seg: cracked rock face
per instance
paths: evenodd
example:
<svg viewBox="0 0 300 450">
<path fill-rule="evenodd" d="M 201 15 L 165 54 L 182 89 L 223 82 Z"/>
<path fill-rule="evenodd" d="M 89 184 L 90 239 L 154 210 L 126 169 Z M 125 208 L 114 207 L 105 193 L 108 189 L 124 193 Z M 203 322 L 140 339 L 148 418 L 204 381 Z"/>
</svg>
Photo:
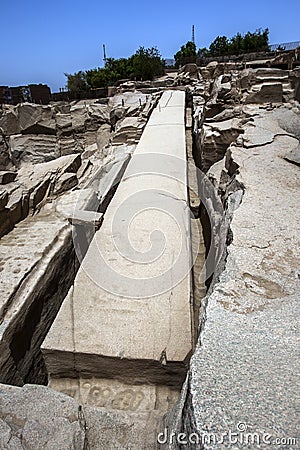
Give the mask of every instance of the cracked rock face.
<svg viewBox="0 0 300 450">
<path fill-rule="evenodd" d="M 41 449 L 54 450 L 52 449 L 70 450 L 68 449 L 77 450 L 84 449 L 85 437 L 85 432 L 80 423 L 78 415 L 78 406 L 74 400 L 67 396 L 58 393 L 45 387 L 28 385 L 21 389 L 16 387 L 0 385 L 0 449 L 33 449 L 37 450 Z"/>
<path fill-rule="evenodd" d="M 299 239 L 297 231 L 300 218 L 298 205 L 299 189 L 299 167 L 287 161 L 291 153 L 297 155 L 299 141 L 280 127 L 279 121 L 289 109 L 282 108 L 269 111 L 252 106 L 253 119 L 244 125 L 244 133 L 229 147 L 223 160 L 210 167 L 207 174 L 214 182 L 216 191 L 222 196 L 225 209 L 231 212 L 230 226 L 231 238 L 224 266 L 217 271 L 214 282 L 202 306 L 201 332 L 195 353 L 192 358 L 184 407 L 177 432 L 183 431 L 187 434 L 195 432 L 204 439 L 209 435 L 218 442 L 225 435 L 221 448 L 232 448 L 228 432 L 239 433 L 239 423 L 243 424 L 248 433 L 256 433 L 261 442 L 253 441 L 248 447 L 243 440 L 235 448 L 269 448 L 271 442 L 262 442 L 266 432 L 271 439 L 297 438 L 296 398 L 299 387 L 297 356 L 299 337 L 297 330 L 297 320 L 299 313 Z M 212 440 L 197 448 L 220 448 Z M 299 113 L 292 117 L 300 125 Z M 237 203 L 238 186 L 243 187 Z M 179 448 L 176 443 L 165 448 Z M 226 240 L 226 232 L 219 239 Z M 236 186 L 232 192 L 233 180 Z"/>
<path fill-rule="evenodd" d="M 75 187 L 78 181 L 77 171 L 81 164 L 80 153 L 85 165 L 95 153 L 94 168 L 111 152 L 111 148 L 121 147 L 126 148 L 137 143 L 141 135 L 148 117 L 157 99 L 146 94 L 126 92 L 110 99 L 110 104 L 100 104 L 92 100 L 45 106 L 26 103 L 15 107 L 9 106 L 5 107 L 0 118 L 0 177 L 1 195 L 0 222 L 0 237 L 12 230 L 15 225 L 37 209 L 39 205 L 47 200 Z M 76 170 L 68 170 L 64 167 L 66 158 L 76 161 Z M 120 105 L 124 104 L 121 116 L 114 122 L 113 118 Z M 4 201 L 8 195 L 8 200 L 4 206 Z M 109 144 L 113 141 L 113 147 Z"/>
<path fill-rule="evenodd" d="M 27 103 L 14 106 L 5 106 L 0 118 L 0 128 L 2 136 L 2 143 L 0 140 L 0 169 L 5 169 L 10 163 L 17 167 L 25 163 L 39 163 L 55 159 L 60 156 L 76 152 L 82 153 L 85 147 L 95 142 L 98 128 L 104 124 L 109 124 L 109 107 L 105 105 L 80 101 L 70 104 L 44 106 Z"/>
</svg>

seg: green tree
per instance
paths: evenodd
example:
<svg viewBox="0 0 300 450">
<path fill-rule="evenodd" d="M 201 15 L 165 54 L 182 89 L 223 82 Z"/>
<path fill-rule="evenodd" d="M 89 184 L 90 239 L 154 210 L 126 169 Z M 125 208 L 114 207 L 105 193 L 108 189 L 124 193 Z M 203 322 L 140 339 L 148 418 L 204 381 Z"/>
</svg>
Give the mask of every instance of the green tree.
<svg viewBox="0 0 300 450">
<path fill-rule="evenodd" d="M 87 90 L 88 86 L 85 73 L 81 71 L 78 72 L 73 74 L 64 74 L 67 78 L 67 87 L 69 91 L 75 92 Z"/>
<path fill-rule="evenodd" d="M 211 56 L 223 56 L 228 54 L 229 52 L 230 44 L 228 38 L 225 36 L 218 36 L 211 44 L 209 48 L 209 52 Z"/>
<path fill-rule="evenodd" d="M 201 48 L 199 48 L 197 54 L 198 57 L 200 58 L 204 58 L 208 56 L 209 56 L 209 50 L 205 47 Z"/>
<path fill-rule="evenodd" d="M 238 55 L 243 53 L 244 51 L 244 39 L 241 33 L 237 33 L 230 41 L 229 48 L 229 54 Z"/>
<path fill-rule="evenodd" d="M 244 35 L 243 39 L 243 49 L 245 53 L 254 52 L 265 51 L 269 51 L 269 32 L 268 28 L 263 31 L 261 29 L 257 30 L 253 33 L 249 32 Z"/>
<path fill-rule="evenodd" d="M 254 32 L 255 33 L 247 32 L 244 36 L 240 33 L 238 33 L 230 39 L 225 36 L 218 36 L 211 44 L 209 48 L 209 55 L 212 56 L 237 55 L 245 53 L 265 51 L 270 51 L 269 42 L 269 29 L 267 28 L 264 30 L 259 29 Z"/>
<path fill-rule="evenodd" d="M 88 88 L 91 89 L 97 88 L 106 87 L 110 84 L 109 79 L 109 72 L 105 69 L 107 68 L 96 68 L 94 69 L 90 69 L 85 72 L 86 76 L 86 80 L 88 85 Z"/>
<path fill-rule="evenodd" d="M 98 68 L 87 70 L 85 73 L 88 86 L 90 89 L 105 87 L 115 84 L 118 80 L 130 77 L 132 70 L 131 64 L 130 64 L 128 59 L 123 58 L 119 59 L 107 58 L 106 64 L 104 68 Z"/>
<path fill-rule="evenodd" d="M 155 77 L 160 76 L 164 74 L 164 61 L 156 47 L 148 48 L 140 47 L 135 54 L 128 58 L 119 58 L 121 59 L 108 58 L 104 68 L 98 68 L 87 70 L 85 73 L 81 71 L 73 74 L 65 74 L 67 77 L 68 90 L 78 92 L 96 88 L 106 87 L 114 84 L 122 79 L 126 79 L 151 80 Z"/>
<path fill-rule="evenodd" d="M 135 54 L 129 59 L 128 63 L 132 70 L 132 76 L 139 80 L 152 80 L 156 77 L 164 74 L 164 61 L 156 47 L 149 48 L 139 47 Z"/>
<path fill-rule="evenodd" d="M 110 75 L 110 79 L 111 83 L 115 82 L 119 80 L 128 78 L 131 76 L 132 72 L 132 66 L 130 60 L 130 58 L 119 58 L 121 59 L 108 58 L 106 61 L 105 69 L 106 68 Z"/>
<path fill-rule="evenodd" d="M 197 54 L 197 64 L 201 64 L 200 65 L 204 64 L 205 57 L 206 58 L 210 56 L 209 51 L 206 47 L 202 47 L 204 48 L 199 48 Z"/>
<path fill-rule="evenodd" d="M 197 54 L 196 44 L 191 41 L 188 41 L 185 45 L 181 46 L 180 50 L 174 55 L 175 63 L 175 65 L 177 68 L 189 62 L 195 62 Z"/>
</svg>

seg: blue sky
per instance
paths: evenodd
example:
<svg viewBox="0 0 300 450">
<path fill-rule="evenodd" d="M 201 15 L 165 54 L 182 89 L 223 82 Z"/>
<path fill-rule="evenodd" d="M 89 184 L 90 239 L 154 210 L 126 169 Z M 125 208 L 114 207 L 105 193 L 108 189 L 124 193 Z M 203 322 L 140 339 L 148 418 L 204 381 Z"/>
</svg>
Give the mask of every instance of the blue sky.
<svg viewBox="0 0 300 450">
<path fill-rule="evenodd" d="M 237 0 L 216 0 L 212 1 L 194 0 L 187 1 L 153 0 L 146 2 L 134 0 L 114 0 L 110 1 L 94 0 L 87 1 L 67 0 L 19 0 L 15 1 L 1 0 L 0 5 L 1 24 L 0 31 L 0 85 L 16 85 L 42 82 L 48 84 L 54 92 L 67 83 L 64 74 L 96 67 L 103 65 L 102 43 L 106 44 L 107 56 L 116 58 L 131 56 L 140 45 L 148 47 L 157 46 L 164 57 L 172 57 L 182 44 L 191 39 L 191 26 L 195 25 L 196 43 L 198 47 L 208 46 L 219 35 L 231 36 L 238 32 L 256 31 L 254 29 L 270 27 L 270 43 L 290 42 L 300 40 L 300 1 L 256 0 L 249 1 Z"/>
</svg>

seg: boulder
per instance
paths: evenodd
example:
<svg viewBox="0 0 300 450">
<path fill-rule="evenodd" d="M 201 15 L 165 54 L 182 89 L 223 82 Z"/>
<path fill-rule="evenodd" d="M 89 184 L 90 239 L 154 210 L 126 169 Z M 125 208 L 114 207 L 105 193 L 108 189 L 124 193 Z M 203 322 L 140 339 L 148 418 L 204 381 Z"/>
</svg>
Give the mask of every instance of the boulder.
<svg viewBox="0 0 300 450">
<path fill-rule="evenodd" d="M 217 75 L 216 73 L 217 69 L 219 65 L 220 64 L 216 61 L 211 61 L 208 65 L 207 63 L 206 69 L 210 72 L 210 76 L 212 77 L 216 76 L 220 76 L 222 72 L 218 71 Z"/>
<path fill-rule="evenodd" d="M 55 180 L 55 178 L 60 176 L 60 174 L 69 173 L 73 174 L 76 173 L 81 164 L 81 156 L 78 154 L 69 155 L 63 156 L 51 161 L 39 164 L 29 164 L 25 165 L 19 170 L 17 180 L 24 190 L 25 188 L 29 193 L 36 192 L 40 189 L 43 184 L 48 180 Z"/>
<path fill-rule="evenodd" d="M 16 111 L 21 134 L 55 134 L 56 130 L 56 126 L 55 121 L 53 117 L 54 115 L 53 111 L 50 106 L 45 106 L 27 103 L 23 104 L 16 105 Z"/>
<path fill-rule="evenodd" d="M 243 107 L 237 106 L 235 107 L 227 108 L 223 111 L 213 117 L 207 120 L 218 122 L 242 116 L 243 113 L 242 108 Z"/>
<path fill-rule="evenodd" d="M 104 123 L 109 123 L 110 119 L 109 112 L 107 105 L 99 104 L 93 103 L 95 104 L 92 104 L 88 105 L 88 112 L 91 119 L 96 125 Z"/>
<path fill-rule="evenodd" d="M 17 167 L 23 162 L 40 163 L 52 160 L 60 156 L 59 147 L 57 141 L 56 136 L 48 135 L 20 135 L 16 135 L 10 136 L 10 151 L 12 160 Z"/>
<path fill-rule="evenodd" d="M 75 154 L 64 157 L 62 157 L 57 161 L 61 161 L 63 165 L 61 165 L 63 173 L 76 173 L 81 165 L 81 155 L 79 154 Z"/>
<path fill-rule="evenodd" d="M 245 98 L 245 103 L 249 104 L 250 103 L 257 103 L 255 104 L 264 103 L 270 103 L 268 102 L 277 103 L 281 103 L 283 98 L 283 88 L 281 83 L 263 83 L 260 85 L 256 85 L 253 89 Z"/>
<path fill-rule="evenodd" d="M 219 63 L 217 62 L 219 61 L 211 61 L 211 62 L 207 64 L 206 68 L 211 71 L 211 70 L 215 70 Z"/>
<path fill-rule="evenodd" d="M 47 194 L 51 179 L 50 176 L 46 176 L 45 180 L 44 180 L 39 184 L 37 186 L 30 195 L 29 207 L 33 210 L 35 210 L 39 204 L 43 201 Z"/>
<path fill-rule="evenodd" d="M 110 121 L 109 113 L 110 109 L 107 105 L 108 104 L 96 103 L 92 100 L 90 101 L 82 101 L 71 105 L 70 113 L 56 113 L 57 136 L 61 155 L 67 155 L 76 152 L 83 153 L 87 147 L 96 143 L 97 137 L 97 131 L 100 126 L 107 124 L 107 128 L 111 129 L 108 124 Z"/>
<path fill-rule="evenodd" d="M 83 105 L 73 105 L 70 110 L 72 123 L 72 128 L 74 132 L 80 133 L 84 132 L 86 128 L 85 125 L 88 119 L 88 113 L 87 108 Z"/>
<path fill-rule="evenodd" d="M 50 194 L 58 195 L 62 192 L 70 189 L 76 185 L 78 181 L 75 175 L 81 165 L 81 155 L 77 154 L 64 156 L 48 162 L 39 164 L 26 164 L 19 169 L 18 173 L 13 173 L 16 177 L 15 181 L 6 185 L 6 189 L 0 196 L 0 237 L 9 232 L 18 223 L 26 218 L 31 210 L 35 211 L 43 201 L 44 203 Z"/>
<path fill-rule="evenodd" d="M 110 123 L 113 125 L 111 126 L 115 126 L 116 123 L 126 115 L 127 108 L 119 106 L 118 106 L 114 108 L 113 108 L 110 113 Z"/>
<path fill-rule="evenodd" d="M 199 76 L 198 69 L 197 65 L 193 63 L 190 63 L 185 65 L 177 72 L 180 74 L 188 74 L 190 78 L 194 78 L 199 79 Z"/>
<path fill-rule="evenodd" d="M 216 67 L 213 73 L 213 76 L 216 77 L 220 76 L 224 74 L 225 66 L 224 68 L 224 63 L 219 63 Z"/>
<path fill-rule="evenodd" d="M 20 169 L 18 173 L 17 181 L 21 184 L 25 186 L 29 189 L 34 185 L 35 186 L 45 179 L 47 175 L 69 172 L 70 173 L 76 173 L 81 164 L 81 155 L 76 153 L 71 155 L 66 155 L 44 163 L 32 164 L 28 164 Z"/>
<path fill-rule="evenodd" d="M 84 150 L 86 147 L 96 143 L 97 133 L 97 126 L 95 126 L 93 131 L 85 131 L 85 133 L 80 134 L 76 134 L 74 135 L 76 142 L 76 144 L 82 146 Z"/>
<path fill-rule="evenodd" d="M 158 447 L 155 443 L 159 424 L 160 416 L 156 411 L 144 413 L 113 410 L 90 406 L 81 406 L 78 401 L 67 395 L 58 392 L 46 386 L 26 384 L 23 388 L 1 384 L 0 389 L 0 449 L 7 450 L 31 449 L 38 450 L 95 450 L 112 449 L 116 450 L 127 449 L 138 450 L 142 449 L 153 450 Z M 146 427 L 147 433 L 143 433 Z"/>
<path fill-rule="evenodd" d="M 245 69 L 239 73 L 239 83 L 240 87 L 242 90 L 247 89 L 249 89 L 255 81 L 255 74 L 253 69 Z"/>
<path fill-rule="evenodd" d="M 288 134 L 294 135 L 300 142 L 300 115 L 296 108 L 296 110 L 284 108 L 280 107 L 282 108 L 276 108 L 273 113 L 273 116 L 277 116 L 276 117 L 281 128 L 285 130 Z"/>
<path fill-rule="evenodd" d="M 89 104 L 79 103 L 72 106 L 70 110 L 71 116 L 72 126 L 72 130 L 76 133 L 84 133 L 87 131 L 97 131 L 100 124 L 105 123 L 109 123 L 109 110 L 107 105 L 91 103 Z"/>
<path fill-rule="evenodd" d="M 12 192 L 9 197 L 9 200 L 7 206 L 10 212 L 10 219 L 13 224 L 15 224 L 25 218 L 22 211 L 23 199 L 23 189 L 19 188 L 18 188 Z"/>
<path fill-rule="evenodd" d="M 231 81 L 232 79 L 232 78 L 231 74 L 224 74 L 222 77 L 221 83 L 224 84 L 222 83 L 227 83 Z"/>
<path fill-rule="evenodd" d="M 44 386 L 39 386 L 27 385 L 22 388 L 1 384 L 0 389 L 0 449 L 19 449 L 23 448 L 39 450 L 51 450 L 55 449 L 66 450 L 84 450 L 85 432 L 80 421 L 79 406 L 76 401 L 65 395 L 56 392 Z"/>
<path fill-rule="evenodd" d="M 139 140 L 146 122 L 145 119 L 138 117 L 126 117 L 117 124 L 115 133 L 112 141 L 114 145 L 118 144 L 131 143 Z"/>
<path fill-rule="evenodd" d="M 218 98 L 224 99 L 225 97 L 227 98 L 230 93 L 231 89 L 231 83 L 229 82 L 224 83 L 222 80 L 218 94 Z M 230 98 L 230 95 L 229 96 Z"/>
<path fill-rule="evenodd" d="M 55 135 L 56 133 L 56 123 L 54 119 L 49 119 L 47 120 L 43 120 L 28 127 L 24 130 L 22 130 L 22 134 L 46 134 Z"/>
<path fill-rule="evenodd" d="M 86 147 L 82 155 L 83 160 L 85 160 L 89 158 L 98 150 L 97 143 L 95 143 Z"/>
<path fill-rule="evenodd" d="M 18 117 L 15 109 L 11 108 L 9 109 L 5 109 L 1 117 L 0 118 L 0 128 L 5 136 L 9 136 L 11 135 L 20 133 L 20 128 L 18 120 Z"/>
<path fill-rule="evenodd" d="M 290 73 L 290 77 L 293 89 L 294 89 L 294 96 L 297 101 L 300 102 L 300 68 L 294 70 Z"/>
<path fill-rule="evenodd" d="M 199 149 L 201 145 L 203 150 L 201 155 L 202 161 L 201 161 L 204 172 L 211 167 L 211 165 L 221 160 L 224 156 L 226 151 L 230 144 L 236 140 L 239 134 L 243 133 L 243 129 L 239 126 L 239 121 L 234 119 L 230 120 L 224 120 L 220 122 L 214 122 L 206 123 L 203 127 L 203 134 L 195 141 Z"/>
<path fill-rule="evenodd" d="M 205 80 L 209 80 L 211 78 L 211 74 L 210 70 L 205 67 L 201 67 L 200 69 L 200 73 L 203 79 Z"/>
</svg>

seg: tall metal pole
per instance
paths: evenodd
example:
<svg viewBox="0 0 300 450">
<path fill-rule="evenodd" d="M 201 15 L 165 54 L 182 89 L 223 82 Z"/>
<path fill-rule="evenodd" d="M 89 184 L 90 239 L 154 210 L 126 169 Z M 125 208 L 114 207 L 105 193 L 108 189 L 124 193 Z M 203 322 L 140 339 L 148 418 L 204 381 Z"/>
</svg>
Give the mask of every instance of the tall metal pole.
<svg viewBox="0 0 300 450">
<path fill-rule="evenodd" d="M 106 48 L 104 43 L 103 45 L 103 53 L 104 57 L 103 55 L 104 66 L 106 66 L 107 57 L 106 56 Z"/>
<path fill-rule="evenodd" d="M 192 41 L 195 45 L 195 29 L 193 24 L 192 27 Z"/>
</svg>

